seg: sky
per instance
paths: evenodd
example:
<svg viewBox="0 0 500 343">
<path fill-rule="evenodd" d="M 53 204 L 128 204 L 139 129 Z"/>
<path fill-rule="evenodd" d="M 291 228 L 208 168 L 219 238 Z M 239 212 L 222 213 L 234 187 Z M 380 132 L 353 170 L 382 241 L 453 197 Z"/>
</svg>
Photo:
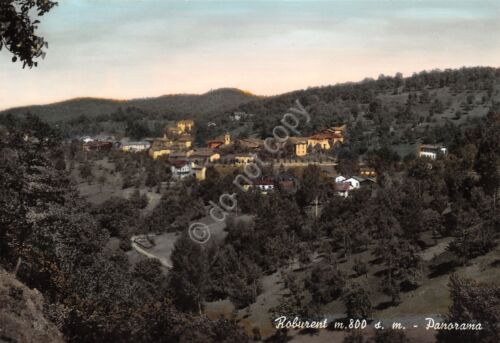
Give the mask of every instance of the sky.
<svg viewBox="0 0 500 343">
<path fill-rule="evenodd" d="M 39 33 L 50 43 L 46 55 L 37 68 L 23 70 L 20 63 L 12 63 L 10 53 L 4 49 L 0 53 L 0 109 L 23 105 L 44 104 L 76 97 L 93 97 L 123 99 L 150 97 L 176 93 L 203 93 L 220 87 L 235 87 L 260 95 L 272 95 L 303 88 L 353 81 L 401 72 L 406 76 L 422 70 L 453 68 L 465 66 L 500 66 L 500 0 L 484 1 L 362 0 L 225 0 L 59 0 L 59 5 L 40 19 Z"/>
</svg>

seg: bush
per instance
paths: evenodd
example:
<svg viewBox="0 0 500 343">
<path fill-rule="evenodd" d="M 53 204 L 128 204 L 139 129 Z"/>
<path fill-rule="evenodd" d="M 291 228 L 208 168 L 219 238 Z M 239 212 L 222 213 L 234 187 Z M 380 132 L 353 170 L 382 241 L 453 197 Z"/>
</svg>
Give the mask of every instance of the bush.
<svg viewBox="0 0 500 343">
<path fill-rule="evenodd" d="M 325 304 L 337 299 L 341 296 L 345 283 L 345 277 L 338 269 L 332 266 L 329 266 L 325 268 L 318 266 L 313 269 L 309 278 L 306 282 L 306 286 L 311 293 L 313 300 L 318 303 Z"/>
<path fill-rule="evenodd" d="M 371 302 L 369 298 L 369 293 L 363 288 L 358 284 L 353 284 L 351 290 L 346 293 L 343 298 L 343 301 L 346 307 L 346 313 L 348 318 L 356 318 L 363 319 L 369 318 L 372 312 L 372 306 Z"/>
</svg>

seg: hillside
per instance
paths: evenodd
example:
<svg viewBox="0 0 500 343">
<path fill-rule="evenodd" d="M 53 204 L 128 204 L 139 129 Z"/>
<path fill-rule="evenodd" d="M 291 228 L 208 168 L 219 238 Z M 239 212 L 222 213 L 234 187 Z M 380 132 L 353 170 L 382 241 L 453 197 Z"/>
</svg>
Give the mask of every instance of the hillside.
<svg viewBox="0 0 500 343">
<path fill-rule="evenodd" d="M 282 116 L 298 99 L 306 107 L 311 116 L 311 122 L 306 125 L 302 121 L 299 131 L 305 136 L 329 126 L 347 122 L 352 150 L 358 154 L 363 154 L 370 147 L 391 146 L 403 156 L 413 149 L 413 145 L 420 141 L 435 142 L 435 130 L 446 125 L 461 126 L 486 115 L 491 108 L 500 102 L 500 69 L 489 67 L 473 67 L 469 68 L 424 71 L 405 78 L 400 74 L 393 76 L 380 76 L 377 80 L 367 79 L 360 82 L 309 88 L 271 97 L 259 97 L 237 89 L 227 88 L 215 90 L 201 95 L 168 95 L 155 98 L 136 99 L 123 101 L 106 99 L 80 98 L 48 105 L 22 107 L 0 112 L 0 116 L 7 113 L 18 115 L 30 112 L 51 123 L 60 122 L 62 130 L 69 136 L 107 132 L 139 139 L 143 137 L 160 135 L 167 121 L 190 118 L 196 121 L 197 141 L 201 144 L 207 139 L 215 137 L 229 130 L 236 136 L 259 136 L 263 138 L 272 134 L 272 129 L 280 123 Z M 248 113 L 238 122 L 231 116 L 235 112 Z M 215 121 L 216 125 L 207 126 L 208 121 Z"/>
<path fill-rule="evenodd" d="M 195 119 L 197 144 L 204 144 L 203 137 L 228 129 L 235 135 L 268 135 L 297 98 L 311 114 L 311 122 L 298 127 L 302 135 L 340 122 L 348 124 L 343 144 L 309 154 L 338 162 L 327 174 L 317 163 L 296 167 L 258 149 L 259 158 L 272 162 L 272 167 L 259 169 L 263 180 L 276 180 L 271 188 L 243 191 L 232 182 L 239 171 L 248 172 L 248 165 L 208 165 L 205 180 L 181 179 L 169 167 L 176 162 L 149 158 L 147 153 L 126 153 L 117 149 L 86 152 L 76 140 L 66 145 L 57 132 L 31 117 L 7 122 L 0 135 L 0 229 L 0 282 L 0 315 L 0 343 L 3 327 L 11 328 L 7 341 L 43 342 L 44 332 L 53 331 L 44 320 L 53 320 L 68 343 L 93 342 L 246 342 L 250 340 L 265 342 L 339 342 L 355 334 L 335 325 L 356 318 L 371 325 L 361 334 L 370 340 L 374 323 L 419 324 L 405 332 L 397 329 L 397 341 L 376 330 L 374 342 L 436 342 L 436 332 L 424 329 L 425 318 L 461 323 L 481 322 L 485 330 L 444 331 L 438 342 L 498 342 L 500 315 L 500 267 L 498 193 L 500 182 L 500 69 L 490 68 L 469 68 L 457 70 L 425 72 L 406 78 L 381 76 L 378 80 L 308 89 L 251 102 Z M 130 138 L 159 135 L 170 118 L 164 114 L 152 114 L 134 106 L 91 117 L 75 118 L 58 127 L 64 134 L 119 129 Z M 272 322 L 281 316 L 292 318 L 328 318 L 330 330 L 275 331 Z M 393 152 L 422 141 L 443 142 L 449 151 L 432 159 L 417 158 L 415 154 Z M 224 193 L 237 195 L 237 212 L 214 227 L 209 215 Z M 31 292 L 15 284 L 12 275 L 2 276 L 2 268 L 12 270 L 17 261 L 23 262 L 17 274 L 18 281 L 43 294 L 47 306 L 45 316 L 31 308 Z M 191 229 L 205 224 L 212 239 L 203 248 Z M 337 174 L 353 177 L 347 198 L 338 193 Z M 218 150 L 222 159 L 246 152 L 238 143 Z M 152 246 L 140 247 L 135 238 L 146 233 Z M 23 330 L 31 317 L 41 331 Z M 293 180 L 294 190 L 282 189 L 282 179 Z M 374 171 L 365 179 L 360 162 Z M 229 116 L 237 110 L 250 115 Z M 33 305 L 39 310 L 42 298 Z"/>
<path fill-rule="evenodd" d="M 264 137 L 271 135 L 274 127 L 280 124 L 281 118 L 297 99 L 305 106 L 311 116 L 311 122 L 306 125 L 303 120 L 299 129 L 302 134 L 308 134 L 337 123 L 348 123 L 352 143 L 361 143 L 363 136 L 371 145 L 404 144 L 412 144 L 426 133 L 426 138 L 432 140 L 428 133 L 434 128 L 449 124 L 461 125 L 487 114 L 491 107 L 500 102 L 500 68 L 475 67 L 470 68 L 424 71 L 404 79 L 401 74 L 394 76 L 380 76 L 377 80 L 369 79 L 355 83 L 347 83 L 321 87 L 316 87 L 296 91 L 243 104 L 226 113 L 212 118 L 218 124 L 217 128 L 236 130 L 244 135 L 257 135 Z M 234 111 L 245 112 L 249 115 L 245 121 L 233 122 L 228 117 Z M 213 135 L 221 133 L 213 131 Z"/>
<path fill-rule="evenodd" d="M 166 95 L 158 97 L 126 100 L 120 100 L 93 98 L 78 98 L 51 104 L 20 107 L 10 109 L 0 112 L 0 115 L 10 113 L 17 115 L 22 115 L 28 112 L 32 113 L 49 122 L 66 121 L 78 118 L 83 115 L 90 118 L 111 114 L 121 108 L 133 107 L 148 113 L 148 114 L 165 115 L 171 116 L 173 120 L 178 116 L 186 117 L 190 116 L 195 118 L 201 116 L 211 113 L 225 111 L 240 105 L 259 98 L 259 97 L 237 89 L 229 88 L 224 88 L 211 91 L 201 95 L 191 94 L 184 94 Z"/>
<path fill-rule="evenodd" d="M 12 274 L 8 273 L 0 266 L 0 305 L 0 338 L 0 342 L 25 343 L 58 343 L 63 342 L 62 336 L 55 325 L 46 318 L 43 312 L 44 300 L 42 295 L 39 291 L 30 289 L 15 278 Z"/>
</svg>

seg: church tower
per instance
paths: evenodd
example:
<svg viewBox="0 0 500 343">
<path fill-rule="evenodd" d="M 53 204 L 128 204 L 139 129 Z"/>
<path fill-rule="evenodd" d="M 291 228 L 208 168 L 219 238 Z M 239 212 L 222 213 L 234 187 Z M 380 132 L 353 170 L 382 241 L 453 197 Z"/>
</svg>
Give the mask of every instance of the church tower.
<svg viewBox="0 0 500 343">
<path fill-rule="evenodd" d="M 229 133 L 226 133 L 224 136 L 224 144 L 226 145 L 230 145 L 231 143 L 231 137 Z"/>
</svg>

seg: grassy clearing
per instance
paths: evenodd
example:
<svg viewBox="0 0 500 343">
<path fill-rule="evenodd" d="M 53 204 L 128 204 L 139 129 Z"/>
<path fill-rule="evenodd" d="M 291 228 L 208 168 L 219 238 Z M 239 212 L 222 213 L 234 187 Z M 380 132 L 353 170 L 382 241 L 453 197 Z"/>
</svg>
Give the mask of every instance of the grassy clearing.
<svg viewBox="0 0 500 343">
<path fill-rule="evenodd" d="M 80 177 L 78 165 L 71 171 L 71 177 L 76 181 L 76 185 L 80 195 L 94 205 L 99 205 L 113 197 L 129 198 L 132 193 L 135 189 L 134 187 L 122 188 L 123 180 L 121 173 L 114 172 L 115 168 L 115 164 L 109 161 L 107 157 L 95 161 L 93 161 L 92 172 L 94 179 L 90 183 Z M 139 190 L 141 194 L 146 194 L 148 198 L 148 206 L 140 211 L 143 215 L 150 213 L 158 204 L 162 195 L 149 187 L 141 186 Z M 100 183 L 98 179 L 101 175 L 105 177 L 105 183 Z"/>
<path fill-rule="evenodd" d="M 406 292 L 401 292 L 401 302 L 396 306 L 389 306 L 389 297 L 383 294 L 380 290 L 381 271 L 385 268 L 377 264 L 369 264 L 370 268 L 367 275 L 356 277 L 352 269 L 354 257 L 366 263 L 373 262 L 374 258 L 372 254 L 372 245 L 368 250 L 355 255 L 343 262 L 339 263 L 339 268 L 348 276 L 348 282 L 355 281 L 365 286 L 372 294 L 371 298 L 374 311 L 372 318 L 382 321 L 390 326 L 395 321 L 401 322 L 408 326 L 407 335 L 412 342 L 433 342 L 435 332 L 431 330 L 427 331 L 423 328 L 426 317 L 438 318 L 446 313 L 451 303 L 448 290 L 449 273 L 435 277 L 428 277 L 428 271 L 422 285 L 414 290 Z M 263 278 L 263 293 L 259 295 L 256 302 L 247 308 L 237 311 L 236 317 L 249 334 L 253 327 L 258 327 L 263 337 L 271 335 L 274 331 L 272 320 L 269 310 L 279 304 L 282 298 L 287 294 L 280 273 L 276 272 Z M 456 268 L 455 272 L 461 276 L 484 282 L 500 283 L 500 272 L 498 267 L 500 259 L 500 246 L 493 251 L 472 260 L 467 265 Z M 290 332 L 293 336 L 292 342 L 341 342 L 344 333 L 326 330 L 322 330 L 314 335 L 302 335 L 297 331 Z M 205 313 L 211 318 L 216 318 L 221 315 L 229 318 L 234 315 L 234 306 L 226 299 L 220 301 L 207 303 Z M 446 249 L 451 238 L 438 239 L 437 244 L 422 251 L 421 255 L 425 262 L 430 262 L 433 258 L 446 254 Z M 327 316 L 330 321 L 345 317 L 345 308 L 341 300 L 336 300 L 321 307 L 321 312 Z M 321 256 L 304 268 L 291 268 L 293 274 L 300 280 L 305 280 L 314 264 L 323 263 Z M 371 331 L 367 329 L 366 334 L 371 335 Z M 420 325 L 414 329 L 412 325 Z M 427 231 L 424 236 L 429 236 Z"/>
</svg>

